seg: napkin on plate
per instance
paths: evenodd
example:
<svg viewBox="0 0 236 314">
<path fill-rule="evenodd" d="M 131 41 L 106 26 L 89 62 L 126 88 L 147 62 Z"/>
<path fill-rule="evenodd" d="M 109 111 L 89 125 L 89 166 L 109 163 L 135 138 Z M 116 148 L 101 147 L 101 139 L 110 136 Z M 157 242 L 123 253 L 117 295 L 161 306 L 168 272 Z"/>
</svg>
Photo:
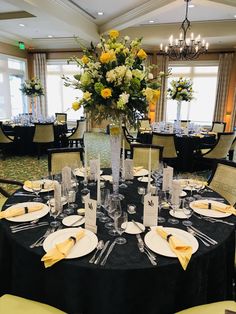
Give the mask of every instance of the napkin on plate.
<svg viewBox="0 0 236 314">
<path fill-rule="evenodd" d="M 225 205 L 224 207 L 216 203 L 212 202 L 205 201 L 201 201 L 199 202 L 194 202 L 193 205 L 195 208 L 206 209 L 219 211 L 224 213 L 228 213 L 236 215 L 236 210 L 233 206 L 229 205 Z M 222 205 L 224 205 L 223 203 Z"/>
<path fill-rule="evenodd" d="M 24 186 L 30 189 L 33 189 L 35 186 L 35 188 L 40 187 L 41 184 L 43 189 L 48 189 L 53 188 L 54 184 L 52 181 L 47 181 L 43 183 L 43 182 L 39 180 L 37 181 L 38 180 L 34 181 L 30 181 L 28 180 L 24 182 Z"/>
<path fill-rule="evenodd" d="M 136 166 L 138 167 L 133 167 L 134 174 L 135 173 L 136 173 L 143 169 L 143 166 Z"/>
<path fill-rule="evenodd" d="M 191 246 L 184 243 L 175 236 L 172 235 L 165 231 L 166 230 L 162 227 L 158 227 L 157 226 L 156 231 L 163 239 L 167 240 L 169 245 L 171 249 L 176 255 L 180 262 L 184 270 L 186 270 L 188 264 L 191 258 L 192 254 L 192 248 Z"/>
<path fill-rule="evenodd" d="M 33 205 L 24 207 L 18 207 L 8 208 L 7 210 L 0 212 L 0 219 L 4 218 L 8 218 L 18 216 L 31 212 L 37 211 L 42 209 L 44 205 L 42 204 L 37 204 Z"/>
<path fill-rule="evenodd" d="M 75 237 L 72 236 L 67 239 L 64 241 L 55 245 L 55 247 L 53 248 L 42 257 L 41 261 L 45 262 L 44 263 L 45 268 L 50 267 L 56 263 L 63 259 L 68 255 L 70 251 L 76 243 L 78 241 L 82 238 L 83 238 L 85 234 L 84 230 L 80 230 L 75 236 Z"/>
</svg>

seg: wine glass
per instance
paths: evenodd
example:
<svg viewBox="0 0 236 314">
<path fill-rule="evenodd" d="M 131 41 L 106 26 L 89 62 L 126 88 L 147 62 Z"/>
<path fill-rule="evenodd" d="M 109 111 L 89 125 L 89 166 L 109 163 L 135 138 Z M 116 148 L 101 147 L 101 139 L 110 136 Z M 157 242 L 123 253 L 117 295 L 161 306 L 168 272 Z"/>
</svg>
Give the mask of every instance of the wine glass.
<svg viewBox="0 0 236 314">
<path fill-rule="evenodd" d="M 102 188 L 104 189 L 101 189 L 101 205 L 105 210 L 106 212 L 108 207 L 109 206 L 110 196 L 110 190 L 106 188 Z M 101 216 L 99 219 L 100 222 L 106 223 L 110 221 L 110 218 L 104 214 L 104 216 Z"/>
<path fill-rule="evenodd" d="M 192 215 L 193 214 L 193 210 L 190 206 L 188 202 L 185 199 L 184 201 L 183 208 L 183 212 L 185 215 L 187 219 L 188 220 L 183 220 L 182 223 L 184 226 L 191 226 L 192 224 L 192 223 L 189 219 Z"/>
<path fill-rule="evenodd" d="M 115 214 L 117 217 L 120 213 L 121 215 L 121 203 L 119 198 L 117 197 L 111 196 L 110 199 L 109 206 L 107 207 L 108 215 L 113 219 L 113 223 L 114 221 Z M 114 227 L 114 222 L 112 226 L 108 233 L 113 236 L 117 236 L 118 234 L 118 233 Z M 108 223 L 104 226 L 106 227 L 109 223 Z"/>
<path fill-rule="evenodd" d="M 158 192 L 157 190 L 158 200 L 158 223 L 161 224 L 165 222 L 165 218 L 161 216 L 161 211 L 163 203 L 163 201 L 165 197 L 165 192 L 161 190 L 159 190 Z"/>
<path fill-rule="evenodd" d="M 42 184 L 41 180 L 35 180 L 31 181 L 31 183 L 32 189 L 36 196 L 37 197 L 33 198 L 33 201 L 38 202 L 42 202 L 42 198 L 39 195 L 39 193 L 42 189 Z"/>
<path fill-rule="evenodd" d="M 71 186 L 66 192 L 66 196 L 68 205 L 66 209 L 63 211 L 68 215 L 70 215 L 74 213 L 74 211 L 78 206 L 75 202 L 76 198 L 77 188 L 76 186 Z"/>
<path fill-rule="evenodd" d="M 128 217 L 127 212 L 121 212 L 116 211 L 114 217 L 114 222 L 115 230 L 118 232 L 119 236 L 120 237 L 116 238 L 116 243 L 119 244 L 123 244 L 127 243 L 127 240 L 123 237 L 120 236 L 125 232 L 125 231 L 127 227 L 128 219 Z"/>
<path fill-rule="evenodd" d="M 175 218 L 174 219 L 176 210 L 178 210 L 180 205 L 180 197 L 176 197 L 173 199 L 171 199 L 171 207 L 170 207 L 172 211 L 173 215 L 173 216 L 174 217 L 168 219 L 168 222 L 171 224 L 178 224 L 179 222 L 179 220 Z"/>
<path fill-rule="evenodd" d="M 139 186 L 138 189 L 138 194 L 141 195 L 141 202 L 143 205 L 144 201 L 144 195 L 146 194 L 146 190 L 145 187 Z"/>
<path fill-rule="evenodd" d="M 50 223 L 50 225 L 52 228 L 56 228 L 60 226 L 61 224 L 56 218 L 59 216 L 62 210 L 62 204 L 59 205 L 61 206 L 55 206 L 55 201 L 52 196 L 51 199 L 48 200 L 49 210 L 50 216 L 53 217 L 54 220 Z"/>
</svg>

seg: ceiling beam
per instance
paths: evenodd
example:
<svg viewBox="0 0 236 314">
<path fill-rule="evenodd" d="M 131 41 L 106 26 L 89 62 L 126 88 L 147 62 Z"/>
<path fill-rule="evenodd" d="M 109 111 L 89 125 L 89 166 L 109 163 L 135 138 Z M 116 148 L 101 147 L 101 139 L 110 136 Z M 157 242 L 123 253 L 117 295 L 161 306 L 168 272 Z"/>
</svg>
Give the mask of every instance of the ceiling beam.
<svg viewBox="0 0 236 314">
<path fill-rule="evenodd" d="M 99 27 L 99 33 L 103 33 L 111 29 L 116 28 L 117 30 L 121 30 L 126 28 L 131 27 L 139 23 L 144 21 L 145 15 L 147 15 L 159 9 L 176 1 L 177 0 L 151 0 L 131 10 L 120 16 L 115 18 Z"/>
</svg>

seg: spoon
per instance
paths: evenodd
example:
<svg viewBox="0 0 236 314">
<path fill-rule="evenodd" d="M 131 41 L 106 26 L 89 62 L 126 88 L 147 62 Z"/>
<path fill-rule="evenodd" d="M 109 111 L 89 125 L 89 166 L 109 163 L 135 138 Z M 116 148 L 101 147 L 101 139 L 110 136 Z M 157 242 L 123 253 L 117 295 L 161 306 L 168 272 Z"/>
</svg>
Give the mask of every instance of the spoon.
<svg viewBox="0 0 236 314">
<path fill-rule="evenodd" d="M 25 223 L 23 223 L 15 225 L 10 226 L 11 229 L 13 229 L 23 226 L 32 225 L 36 224 L 39 220 L 39 218 L 35 219 L 29 222 Z"/>
<path fill-rule="evenodd" d="M 187 228 L 187 231 L 202 242 L 204 245 L 209 247 L 211 245 L 205 241 L 191 229 L 189 228 Z"/>
<path fill-rule="evenodd" d="M 97 245 L 97 247 L 95 253 L 91 259 L 90 258 L 89 263 L 94 263 L 96 256 L 97 252 L 103 249 L 104 245 L 104 241 L 102 240 L 100 240 Z"/>
</svg>

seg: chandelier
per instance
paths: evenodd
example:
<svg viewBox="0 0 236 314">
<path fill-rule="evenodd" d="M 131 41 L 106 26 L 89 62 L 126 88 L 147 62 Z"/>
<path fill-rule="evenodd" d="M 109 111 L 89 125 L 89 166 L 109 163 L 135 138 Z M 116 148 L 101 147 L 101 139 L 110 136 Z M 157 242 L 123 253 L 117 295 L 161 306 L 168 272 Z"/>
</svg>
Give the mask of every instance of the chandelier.
<svg viewBox="0 0 236 314">
<path fill-rule="evenodd" d="M 164 47 L 164 50 L 162 42 L 160 45 L 160 50 L 161 54 L 168 56 L 172 60 L 192 60 L 198 58 L 200 54 L 206 53 L 208 50 L 209 44 L 204 41 L 206 40 L 202 40 L 199 34 L 195 39 L 193 33 L 191 33 L 190 37 L 187 37 L 187 33 L 191 27 L 191 23 L 188 19 L 188 9 L 190 0 L 184 0 L 186 3 L 186 9 L 185 18 L 181 25 L 181 32 L 178 38 L 174 39 L 172 34 L 169 39 L 169 44 Z"/>
</svg>

